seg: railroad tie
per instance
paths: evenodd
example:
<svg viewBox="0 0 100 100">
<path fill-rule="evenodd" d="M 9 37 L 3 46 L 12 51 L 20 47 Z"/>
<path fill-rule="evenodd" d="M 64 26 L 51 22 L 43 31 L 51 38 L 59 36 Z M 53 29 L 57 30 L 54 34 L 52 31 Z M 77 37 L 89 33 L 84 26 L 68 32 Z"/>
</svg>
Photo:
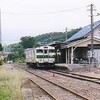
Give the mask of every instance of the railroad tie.
<svg viewBox="0 0 100 100">
<path fill-rule="evenodd" d="M 32 91 L 30 88 L 22 88 L 23 100 L 33 100 Z"/>
</svg>

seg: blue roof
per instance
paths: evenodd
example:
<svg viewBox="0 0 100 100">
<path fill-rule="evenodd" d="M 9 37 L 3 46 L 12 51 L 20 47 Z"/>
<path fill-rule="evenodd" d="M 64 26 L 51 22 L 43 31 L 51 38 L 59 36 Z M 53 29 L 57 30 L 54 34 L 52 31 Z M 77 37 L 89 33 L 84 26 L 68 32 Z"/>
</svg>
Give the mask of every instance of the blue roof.
<svg viewBox="0 0 100 100">
<path fill-rule="evenodd" d="M 67 40 L 65 41 L 72 41 L 83 37 L 88 34 L 91 30 L 91 25 L 87 25 L 89 26 L 86 26 L 78 32 L 71 37 Z M 93 26 L 93 29 L 97 27 L 99 24 L 100 26 L 100 20 L 96 22 L 95 22 Z"/>
</svg>

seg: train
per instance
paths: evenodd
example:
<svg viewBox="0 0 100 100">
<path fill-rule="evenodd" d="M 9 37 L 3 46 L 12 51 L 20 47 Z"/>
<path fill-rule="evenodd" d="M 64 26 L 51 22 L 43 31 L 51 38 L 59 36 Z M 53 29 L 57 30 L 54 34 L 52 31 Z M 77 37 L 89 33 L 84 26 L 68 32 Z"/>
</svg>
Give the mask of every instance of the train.
<svg viewBox="0 0 100 100">
<path fill-rule="evenodd" d="M 34 48 L 29 48 L 25 50 L 26 59 L 26 63 L 28 66 L 37 67 L 54 67 L 55 65 L 55 57 L 56 53 L 55 52 L 55 48 L 51 46 L 45 45 L 46 46 L 42 46 Z"/>
</svg>

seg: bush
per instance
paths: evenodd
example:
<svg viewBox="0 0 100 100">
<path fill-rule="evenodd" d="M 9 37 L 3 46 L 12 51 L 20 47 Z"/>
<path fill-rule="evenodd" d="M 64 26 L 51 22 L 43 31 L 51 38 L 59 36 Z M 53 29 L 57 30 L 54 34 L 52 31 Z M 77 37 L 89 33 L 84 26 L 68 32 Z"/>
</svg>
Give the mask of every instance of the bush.
<svg viewBox="0 0 100 100">
<path fill-rule="evenodd" d="M 22 76 L 20 72 L 16 71 L 12 72 L 9 72 L 9 70 L 5 70 L 2 66 L 0 69 L 0 100 L 22 100 L 21 89 L 20 90 L 21 84 Z"/>
<path fill-rule="evenodd" d="M 3 64 L 3 60 L 0 60 L 0 65 L 2 65 Z"/>
</svg>

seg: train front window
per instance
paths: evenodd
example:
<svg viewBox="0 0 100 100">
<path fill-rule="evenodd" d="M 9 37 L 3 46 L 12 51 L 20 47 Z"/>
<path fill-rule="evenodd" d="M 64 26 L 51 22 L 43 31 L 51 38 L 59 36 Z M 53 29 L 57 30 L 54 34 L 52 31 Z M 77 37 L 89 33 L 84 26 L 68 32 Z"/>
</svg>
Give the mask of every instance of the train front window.
<svg viewBox="0 0 100 100">
<path fill-rule="evenodd" d="M 42 49 L 38 49 L 37 52 L 38 53 L 43 53 L 43 50 Z"/>
<path fill-rule="evenodd" d="M 47 50 L 44 50 L 44 54 L 47 54 Z"/>
</svg>

